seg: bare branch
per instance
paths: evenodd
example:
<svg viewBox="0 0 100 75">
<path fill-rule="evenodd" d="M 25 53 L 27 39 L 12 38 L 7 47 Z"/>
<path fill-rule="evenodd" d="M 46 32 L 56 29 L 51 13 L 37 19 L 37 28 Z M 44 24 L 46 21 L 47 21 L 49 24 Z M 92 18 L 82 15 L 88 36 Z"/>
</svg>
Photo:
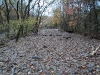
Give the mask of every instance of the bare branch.
<svg viewBox="0 0 100 75">
<path fill-rule="evenodd" d="M 90 54 L 93 56 L 96 54 L 100 47 L 100 45 Z"/>
</svg>

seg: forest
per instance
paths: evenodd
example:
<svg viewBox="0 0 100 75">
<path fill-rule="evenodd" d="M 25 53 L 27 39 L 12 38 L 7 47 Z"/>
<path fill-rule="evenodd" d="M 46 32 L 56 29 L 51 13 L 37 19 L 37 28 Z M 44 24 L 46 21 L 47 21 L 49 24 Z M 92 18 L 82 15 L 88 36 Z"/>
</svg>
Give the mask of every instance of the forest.
<svg viewBox="0 0 100 75">
<path fill-rule="evenodd" d="M 100 30 L 99 32 L 100 28 L 99 17 L 100 11 L 99 13 L 100 7 L 99 0 L 61 0 L 61 6 L 60 6 L 54 10 L 54 20 L 58 23 L 54 23 L 61 26 L 59 27 L 66 31 L 68 31 L 77 32 L 82 34 L 86 36 L 86 35 L 90 35 L 92 37 L 90 38 L 95 38 L 99 39 L 100 37 Z"/>
<path fill-rule="evenodd" d="M 20 33 L 20 36 L 26 35 L 28 32 L 32 31 L 37 34 L 39 27 L 44 26 L 42 27 L 56 28 L 60 28 L 64 30 L 65 31 L 69 31 L 79 33 L 86 36 L 88 35 L 92 38 L 100 39 L 100 25 L 99 21 L 100 11 L 99 13 L 100 7 L 100 1 L 98 0 L 59 0 L 58 5 L 56 5 L 56 8 L 53 8 L 53 15 L 51 16 L 44 15 L 44 13 L 48 7 L 57 2 L 56 0 L 52 0 L 48 2 L 48 1 L 37 0 L 31 1 L 33 0 L 24 1 L 26 0 L 0 0 L 2 1 L 0 7 L 0 34 L 5 34 L 2 38 L 6 37 L 7 38 L 11 39 L 18 38 L 18 37 Z M 46 20 L 47 19 L 49 20 Z"/>
<path fill-rule="evenodd" d="M 100 0 L 0 0 L 0 75 L 100 75 L 100 20 Z"/>
<path fill-rule="evenodd" d="M 54 2 L 54 0 L 47 2 L 49 1 L 34 0 L 36 1 L 28 0 L 29 1 L 21 0 L 0 0 L 2 1 L 0 7 L 0 34 L 4 34 L 3 33 L 5 34 L 0 38 L 15 39 L 16 37 L 16 41 L 17 40 L 19 36 L 23 36 L 27 34 L 28 32 L 33 31 L 35 33 L 39 32 L 38 31 L 38 29 L 42 19 L 47 16 L 43 16 L 43 14 L 48 7 L 49 6 Z"/>
</svg>

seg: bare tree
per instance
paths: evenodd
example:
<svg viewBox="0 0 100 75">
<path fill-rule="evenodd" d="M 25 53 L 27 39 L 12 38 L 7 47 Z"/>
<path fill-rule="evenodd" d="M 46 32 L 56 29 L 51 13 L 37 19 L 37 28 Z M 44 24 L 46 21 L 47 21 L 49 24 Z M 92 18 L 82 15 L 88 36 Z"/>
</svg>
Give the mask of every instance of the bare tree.
<svg viewBox="0 0 100 75">
<path fill-rule="evenodd" d="M 32 1 L 33 0 L 29 0 L 27 6 L 25 7 L 23 19 L 27 18 L 28 17 L 29 17 L 30 8 L 30 4 Z"/>
<path fill-rule="evenodd" d="M 6 12 L 7 22 L 9 23 L 10 18 L 9 13 L 9 7 L 7 1 L 8 0 L 4 0 L 6 7 Z"/>
<path fill-rule="evenodd" d="M 49 6 L 55 2 L 55 0 L 53 0 L 49 2 L 45 0 L 43 0 L 44 1 L 41 0 L 38 0 L 37 3 L 36 7 L 37 5 L 36 13 L 36 21 L 34 29 L 35 27 L 34 31 L 35 29 L 35 33 L 39 32 L 38 31 L 38 29 L 40 25 L 43 14 Z M 42 1 L 42 2 L 43 4 L 41 6 L 41 1 Z"/>
<path fill-rule="evenodd" d="M 17 15 L 17 21 L 19 18 L 19 0 L 17 1 L 17 5 L 15 9 L 15 7 L 12 3 L 11 0 L 9 0 L 9 1 L 11 5 L 15 11 Z"/>
</svg>

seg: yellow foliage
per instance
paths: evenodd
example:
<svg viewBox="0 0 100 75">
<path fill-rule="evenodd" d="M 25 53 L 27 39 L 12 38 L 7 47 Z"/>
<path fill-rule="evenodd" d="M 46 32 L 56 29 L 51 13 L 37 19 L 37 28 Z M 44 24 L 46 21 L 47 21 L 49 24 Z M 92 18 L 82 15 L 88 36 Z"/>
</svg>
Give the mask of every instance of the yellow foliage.
<svg viewBox="0 0 100 75">
<path fill-rule="evenodd" d="M 54 27 L 60 24 L 61 20 L 60 14 L 60 10 L 59 9 L 55 9 L 53 12 L 52 23 L 52 27 Z"/>
</svg>

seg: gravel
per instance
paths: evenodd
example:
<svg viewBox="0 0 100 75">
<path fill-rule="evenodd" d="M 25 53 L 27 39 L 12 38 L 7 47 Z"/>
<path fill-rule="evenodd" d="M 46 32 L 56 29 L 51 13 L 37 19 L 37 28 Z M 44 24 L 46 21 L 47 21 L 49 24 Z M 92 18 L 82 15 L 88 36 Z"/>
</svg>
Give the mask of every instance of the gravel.
<svg viewBox="0 0 100 75">
<path fill-rule="evenodd" d="M 88 38 L 78 34 L 72 33 L 62 32 L 57 29 L 43 29 L 39 31 L 38 35 L 30 34 L 26 37 L 24 38 L 20 38 L 18 42 L 16 43 L 15 44 L 15 40 L 12 40 L 7 43 L 5 47 L 1 47 L 0 50 L 0 75 L 100 75 L 100 50 L 98 50 L 98 54 L 97 56 L 89 57 L 90 54 L 95 48 L 99 46 L 100 42 L 99 40 L 91 39 Z M 94 46 L 94 49 L 93 48 Z"/>
</svg>

